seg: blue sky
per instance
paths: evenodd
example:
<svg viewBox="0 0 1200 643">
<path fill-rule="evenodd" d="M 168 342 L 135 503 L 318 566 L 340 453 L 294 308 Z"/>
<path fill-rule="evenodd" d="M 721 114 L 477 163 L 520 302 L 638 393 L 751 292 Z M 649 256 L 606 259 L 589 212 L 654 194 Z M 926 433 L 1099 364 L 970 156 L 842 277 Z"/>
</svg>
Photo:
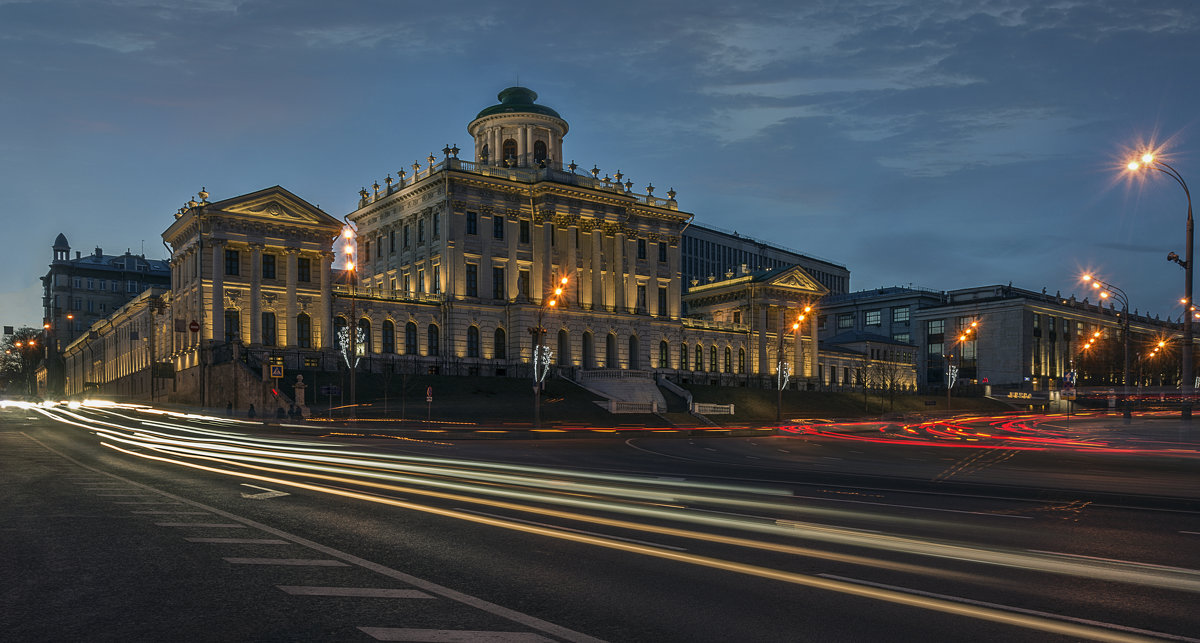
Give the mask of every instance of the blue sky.
<svg viewBox="0 0 1200 643">
<path fill-rule="evenodd" d="M 853 290 L 901 284 L 943 289 L 998 283 L 1085 296 L 1077 276 L 1089 269 L 1128 292 L 1132 308 L 1178 316 L 1183 270 L 1165 260 L 1168 250 L 1182 253 L 1187 204 L 1182 190 L 1165 176 L 1131 182 L 1121 171 L 1128 152 L 1151 144 L 1200 190 L 1200 2 L 1182 1 L 888 1 L 505 3 L 81 0 L 0 1 L 0 209 L 10 235 L 0 272 L 0 322 L 8 326 L 41 323 L 40 286 L 55 235 L 64 231 L 75 250 L 167 256 L 160 237 L 178 208 L 204 186 L 216 200 L 279 184 L 340 218 L 354 207 L 358 190 L 450 144 L 470 148 L 466 124 L 517 79 L 570 122 L 565 159 L 629 176 L 639 193 L 651 181 L 661 194 L 671 187 L 698 222 L 771 241 L 849 266 Z"/>
</svg>

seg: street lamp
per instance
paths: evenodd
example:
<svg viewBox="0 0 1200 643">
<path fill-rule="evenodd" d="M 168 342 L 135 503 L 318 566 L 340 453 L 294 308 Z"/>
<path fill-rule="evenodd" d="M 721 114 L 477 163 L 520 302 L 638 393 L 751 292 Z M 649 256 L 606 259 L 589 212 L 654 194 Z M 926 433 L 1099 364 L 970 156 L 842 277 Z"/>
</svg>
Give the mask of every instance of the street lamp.
<svg viewBox="0 0 1200 643">
<path fill-rule="evenodd" d="M 356 417 L 356 381 L 357 377 L 359 327 L 356 312 L 356 298 L 357 270 L 354 258 L 355 247 L 354 238 L 354 230 L 348 225 L 343 229 L 342 236 L 345 240 L 345 244 L 343 248 L 346 258 L 345 265 L 348 282 L 351 306 L 350 319 L 345 330 L 347 338 L 337 338 L 342 345 L 343 355 L 349 370 L 350 413 L 352 419 Z"/>
<path fill-rule="evenodd" d="M 533 336 L 533 360 L 534 429 L 540 428 L 540 395 L 544 380 L 549 371 L 552 354 L 552 350 L 543 343 L 546 330 L 543 325 L 545 311 L 557 308 L 560 301 L 565 302 L 565 290 L 568 283 L 568 278 L 564 276 L 560 280 L 554 291 L 552 296 L 545 300 L 538 310 L 537 325 L 529 330 Z"/>
<path fill-rule="evenodd" d="M 1090 283 L 1094 289 L 1100 290 L 1099 295 L 1102 300 L 1112 297 L 1122 304 L 1123 366 L 1123 416 L 1127 423 L 1131 418 L 1131 409 L 1129 403 L 1129 393 L 1130 363 L 1129 340 L 1130 326 L 1128 297 L 1124 291 L 1117 287 L 1096 278 L 1086 273 L 1082 278 L 1085 283 Z"/>
<path fill-rule="evenodd" d="M 1175 252 L 1168 253 L 1168 260 L 1178 264 L 1185 269 L 1185 310 L 1181 356 L 1181 392 L 1183 399 L 1182 418 L 1189 421 L 1192 415 L 1191 396 L 1193 385 L 1193 316 L 1192 312 L 1193 292 L 1193 260 L 1194 226 L 1190 193 L 1186 183 L 1178 171 L 1168 164 L 1156 158 L 1152 152 L 1146 152 L 1137 160 L 1130 161 L 1126 166 L 1129 171 L 1138 171 L 1144 169 L 1153 169 L 1171 177 L 1183 188 L 1187 201 L 1187 212 L 1185 246 L 1185 258 L 1181 261 Z"/>
<path fill-rule="evenodd" d="M 782 391 L 788 384 L 790 377 L 790 368 L 788 363 L 784 358 L 784 332 L 782 327 L 778 333 L 777 374 L 777 422 L 782 422 Z M 800 328 L 800 324 L 811 310 L 812 306 L 805 306 L 802 313 L 798 315 L 797 320 L 790 326 L 793 334 Z"/>
</svg>

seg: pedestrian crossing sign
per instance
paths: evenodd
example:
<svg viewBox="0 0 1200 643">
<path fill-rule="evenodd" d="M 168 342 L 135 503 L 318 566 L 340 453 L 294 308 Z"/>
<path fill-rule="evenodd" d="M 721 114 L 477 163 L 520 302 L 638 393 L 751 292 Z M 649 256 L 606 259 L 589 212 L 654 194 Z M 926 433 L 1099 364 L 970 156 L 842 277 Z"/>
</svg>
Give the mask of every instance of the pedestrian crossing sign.
<svg viewBox="0 0 1200 643">
<path fill-rule="evenodd" d="M 282 365 L 270 365 L 270 377 L 277 379 L 283 378 L 284 374 Z"/>
</svg>

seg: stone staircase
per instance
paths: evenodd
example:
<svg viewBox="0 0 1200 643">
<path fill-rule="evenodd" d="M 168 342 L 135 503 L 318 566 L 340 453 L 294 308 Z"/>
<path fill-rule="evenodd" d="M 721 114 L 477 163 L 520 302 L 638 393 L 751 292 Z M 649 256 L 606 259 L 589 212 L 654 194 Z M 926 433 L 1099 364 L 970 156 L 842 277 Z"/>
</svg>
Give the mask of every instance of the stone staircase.
<svg viewBox="0 0 1200 643">
<path fill-rule="evenodd" d="M 667 402 L 657 387 L 652 373 L 648 371 L 617 369 L 592 369 L 579 371 L 576 382 L 586 389 L 605 398 L 597 403 L 613 413 L 656 413 L 667 409 Z"/>
</svg>

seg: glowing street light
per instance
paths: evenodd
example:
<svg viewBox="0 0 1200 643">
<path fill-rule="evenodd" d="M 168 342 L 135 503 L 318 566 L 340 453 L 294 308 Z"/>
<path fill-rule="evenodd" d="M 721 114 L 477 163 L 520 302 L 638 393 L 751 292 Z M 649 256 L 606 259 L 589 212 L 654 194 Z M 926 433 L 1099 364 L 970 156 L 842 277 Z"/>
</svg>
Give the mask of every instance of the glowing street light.
<svg viewBox="0 0 1200 643">
<path fill-rule="evenodd" d="M 565 298 L 564 292 L 569 279 L 565 276 L 560 279 L 553 292 L 553 296 L 544 302 L 538 311 L 537 325 L 529 330 L 534 337 L 533 358 L 534 428 L 540 428 L 540 393 L 549 370 L 553 351 L 544 342 L 546 330 L 543 325 L 543 318 L 546 311 L 556 309 L 560 300 Z"/>
<path fill-rule="evenodd" d="M 1193 386 L 1193 320 L 1195 316 L 1192 305 L 1193 299 L 1193 261 L 1194 225 L 1190 192 L 1186 183 L 1180 173 L 1170 165 L 1156 158 L 1152 151 L 1143 152 L 1140 159 L 1128 161 L 1127 168 L 1130 172 L 1139 172 L 1146 169 L 1152 169 L 1167 175 L 1173 179 L 1183 188 L 1187 201 L 1187 212 L 1185 246 L 1185 258 L 1181 261 L 1175 252 L 1170 252 L 1166 259 L 1183 267 L 1185 272 L 1185 296 L 1183 300 L 1185 307 L 1181 356 L 1181 391 L 1183 398 L 1182 418 L 1188 419 L 1192 417 L 1191 398 Z"/>
<path fill-rule="evenodd" d="M 1129 402 L 1130 362 L 1129 342 L 1130 325 L 1128 297 L 1123 290 L 1113 285 L 1098 279 L 1089 274 L 1084 274 L 1082 280 L 1091 284 L 1094 289 L 1100 290 L 1099 297 L 1103 299 L 1115 298 L 1122 305 L 1123 365 L 1123 417 L 1128 422 L 1131 418 L 1131 410 Z M 1100 332 L 1096 331 L 1095 336 L 1099 336 Z"/>
</svg>

